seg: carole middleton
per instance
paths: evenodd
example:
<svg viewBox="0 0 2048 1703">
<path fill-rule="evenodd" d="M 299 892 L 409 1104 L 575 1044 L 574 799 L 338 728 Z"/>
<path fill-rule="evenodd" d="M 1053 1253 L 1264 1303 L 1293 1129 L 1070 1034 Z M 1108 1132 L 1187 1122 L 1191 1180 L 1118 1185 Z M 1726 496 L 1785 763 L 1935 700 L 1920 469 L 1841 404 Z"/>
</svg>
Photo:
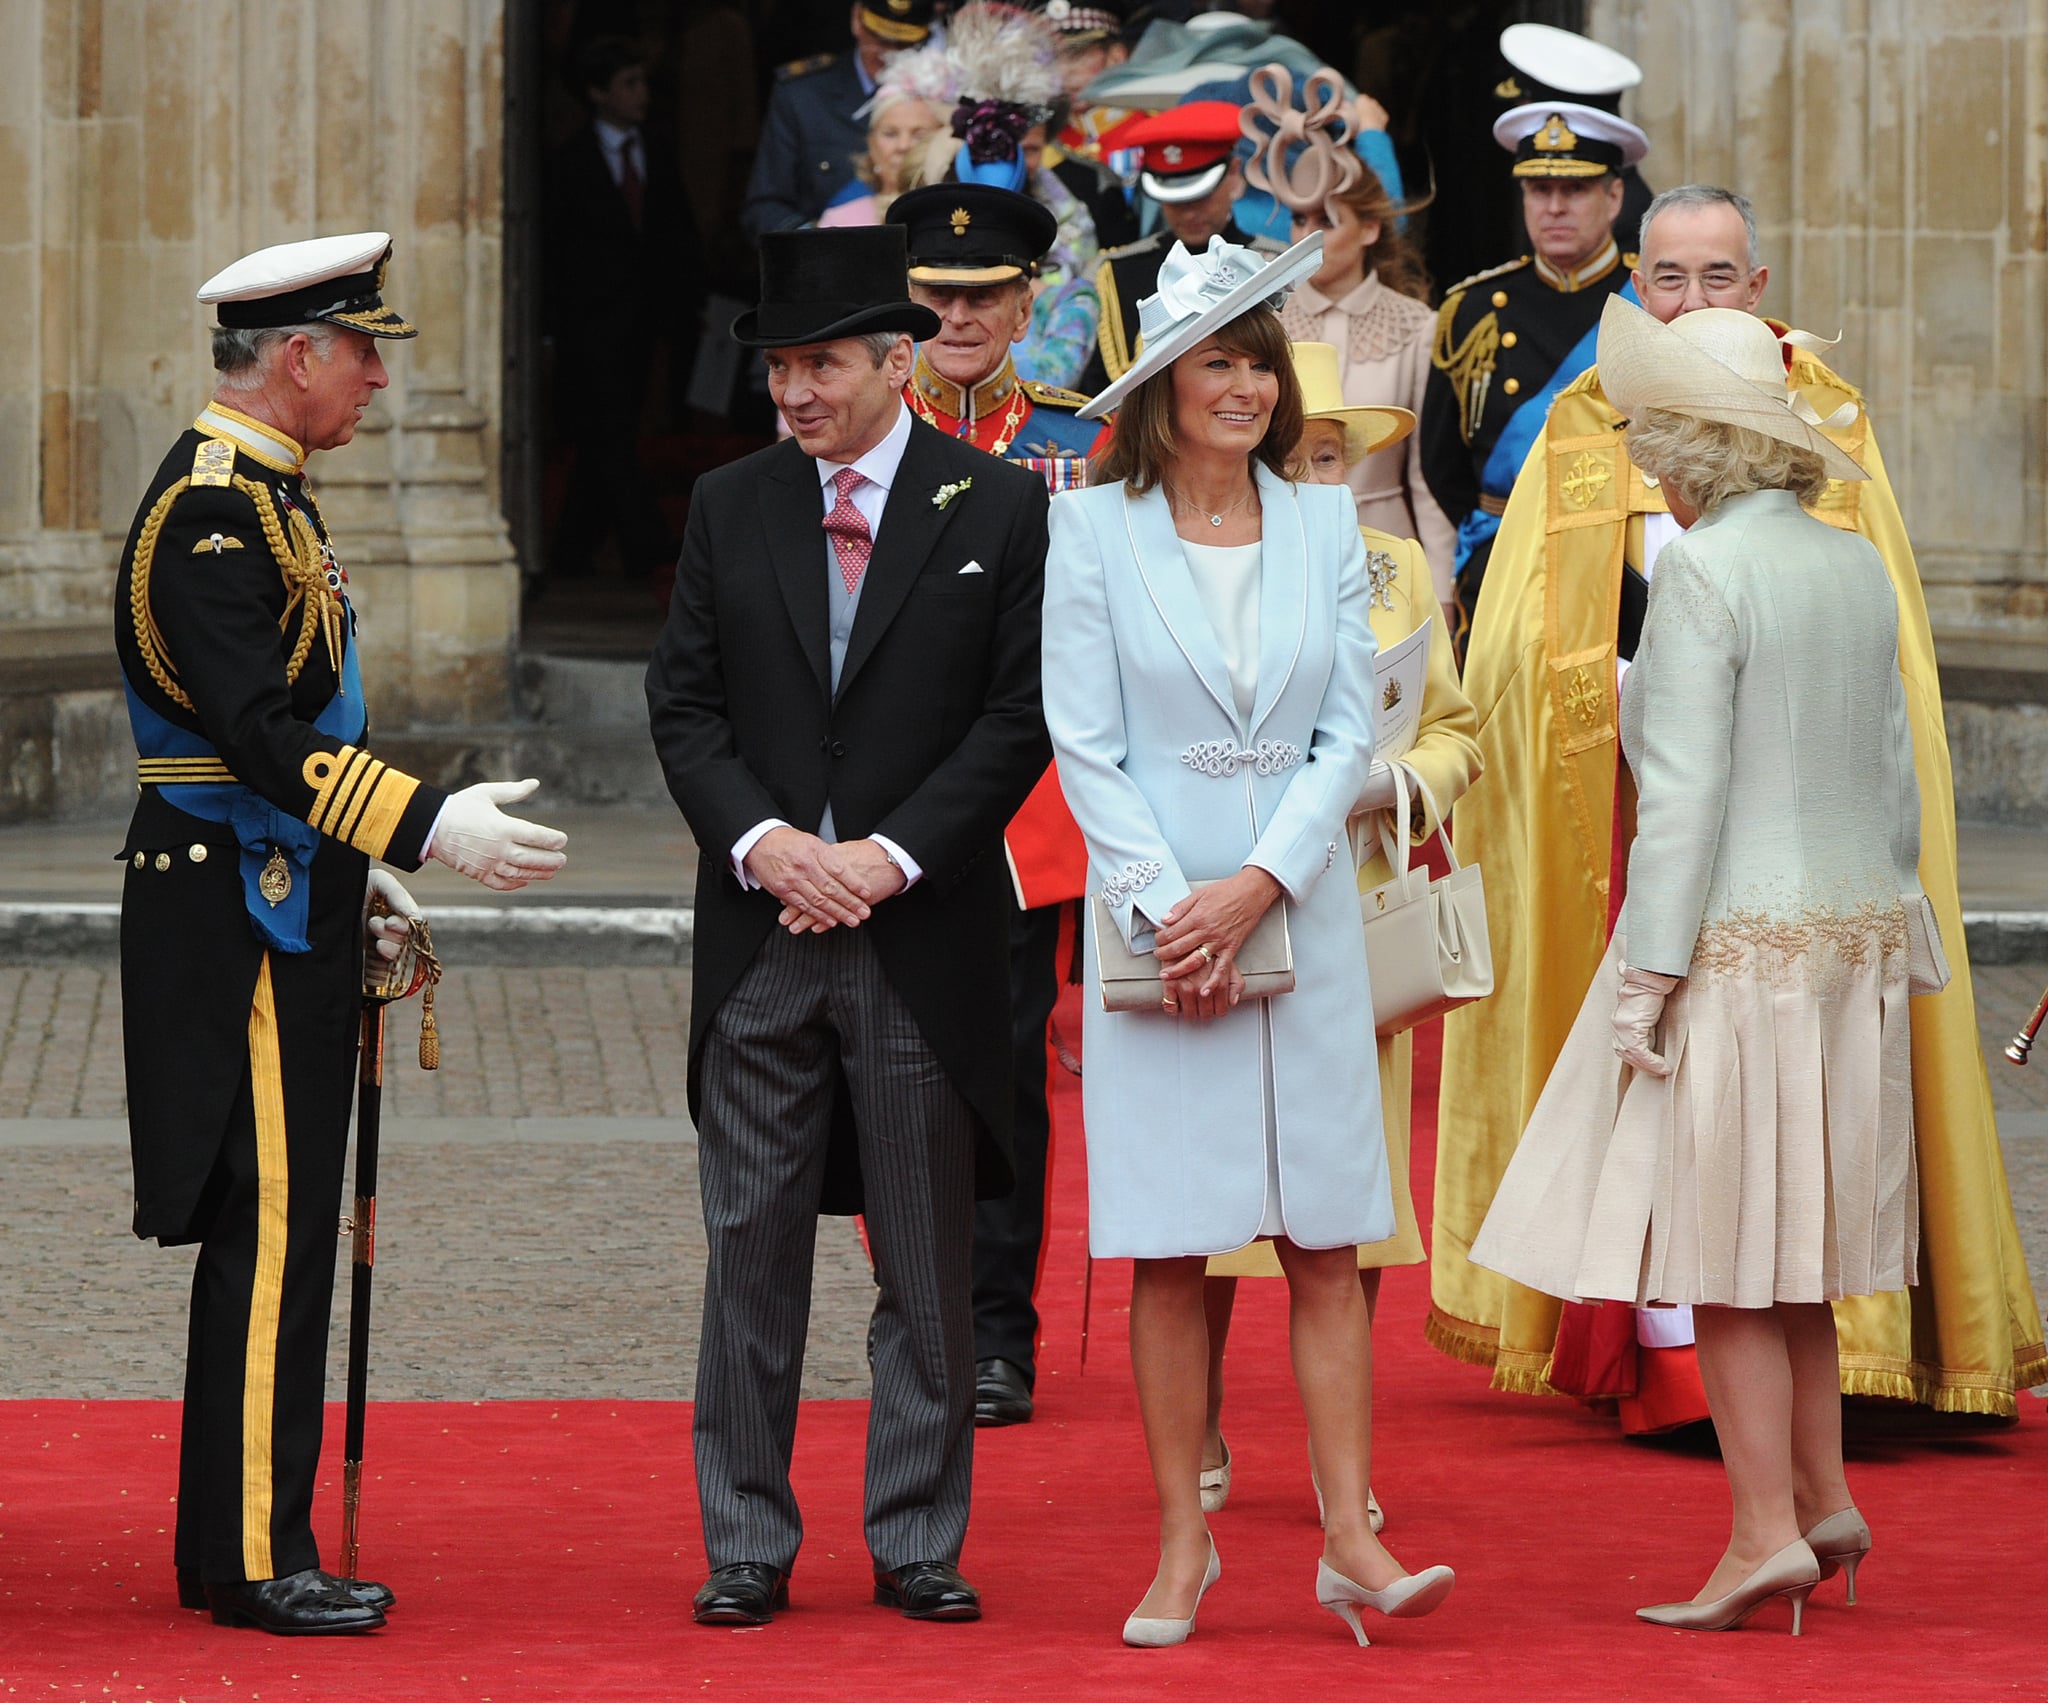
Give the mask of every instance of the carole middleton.
<svg viewBox="0 0 2048 1703">
<path fill-rule="evenodd" d="M 1093 1255 L 1135 1259 L 1130 1348 L 1161 1517 L 1160 1567 L 1123 1633 L 1136 1646 L 1182 1643 L 1220 1567 L 1197 1491 L 1206 1412 L 1207 1344 L 1202 1292 L 1205 1257 L 1272 1237 L 1291 1287 L 1294 1360 L 1328 1512 L 1316 1597 L 1365 1639 L 1359 1608 L 1408 1617 L 1429 1612 L 1450 1592 L 1449 1568 L 1408 1575 L 1380 1544 L 1367 1522 L 1371 1344 L 1353 1249 L 1391 1235 L 1394 1223 L 1373 1050 L 1358 1043 L 1356 1014 L 1369 1006 L 1366 960 L 1345 826 L 1371 763 L 1371 638 L 1365 553 L 1347 491 L 1291 484 L 1283 474 L 1302 427 L 1302 405 L 1276 303 L 1319 262 L 1320 235 L 1271 261 L 1215 238 L 1201 255 L 1175 245 L 1142 312 L 1143 355 L 1083 413 L 1121 412 L 1094 486 L 1053 503 L 1044 624 L 1045 706 L 1065 794 L 1087 842 L 1103 939 L 1086 930 L 1085 1094 Z M 1291 939 L 1292 989 L 1251 997 L 1238 958 L 1271 907 L 1281 906 Z M 1105 1009 L 1103 943 L 1157 962 L 1161 985 L 1150 1009 Z M 1252 956 L 1271 969 L 1275 955 L 1270 922 Z"/>
</svg>

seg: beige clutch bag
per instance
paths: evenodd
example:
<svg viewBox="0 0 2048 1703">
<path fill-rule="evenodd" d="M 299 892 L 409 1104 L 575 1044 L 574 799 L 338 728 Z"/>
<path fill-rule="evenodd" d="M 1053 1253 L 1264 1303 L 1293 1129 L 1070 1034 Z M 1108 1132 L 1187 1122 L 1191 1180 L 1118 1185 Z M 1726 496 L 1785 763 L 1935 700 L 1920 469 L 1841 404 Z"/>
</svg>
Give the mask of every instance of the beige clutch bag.
<svg viewBox="0 0 2048 1703">
<path fill-rule="evenodd" d="M 1425 869 L 1410 869 L 1408 781 L 1412 780 L 1440 822 L 1434 798 L 1420 777 L 1398 762 L 1393 764 L 1397 800 L 1392 831 L 1383 819 L 1379 829 L 1380 846 L 1393 873 L 1387 883 L 1360 895 L 1376 1033 L 1387 1038 L 1493 992 L 1494 976 L 1481 874 L 1478 864 L 1461 865 L 1446 833 L 1443 840 L 1452 871 L 1440 880 L 1432 880 Z M 1364 841 L 1363 817 L 1351 822 L 1354 857 L 1361 868 L 1371 855 Z"/>
<path fill-rule="evenodd" d="M 1103 1007 L 1106 1012 L 1162 1011 L 1164 988 L 1156 955 L 1131 952 L 1107 904 L 1098 895 L 1090 899 L 1090 910 L 1099 967 Z M 1247 998 L 1268 998 L 1294 990 L 1296 980 L 1286 913 L 1288 902 L 1283 896 L 1266 910 L 1238 953 L 1237 966 L 1245 980 Z M 1190 882 L 1191 891 L 1199 892 L 1215 883 L 1208 881 Z"/>
<path fill-rule="evenodd" d="M 1952 974 L 1930 898 L 1923 894 L 1904 900 L 1909 946 L 1909 996 L 1919 996 L 1939 993 L 1947 987 Z"/>
</svg>

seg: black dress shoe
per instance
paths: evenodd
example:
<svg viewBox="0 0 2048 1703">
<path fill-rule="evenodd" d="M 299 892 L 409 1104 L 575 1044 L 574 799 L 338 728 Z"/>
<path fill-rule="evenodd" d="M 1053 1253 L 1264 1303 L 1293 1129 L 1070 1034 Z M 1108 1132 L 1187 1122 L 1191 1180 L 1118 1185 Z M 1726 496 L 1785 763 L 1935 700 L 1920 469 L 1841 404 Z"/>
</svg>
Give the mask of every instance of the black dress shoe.
<svg viewBox="0 0 2048 1703">
<path fill-rule="evenodd" d="M 788 1573 L 766 1563 L 740 1562 L 715 1568 L 693 1599 L 693 1618 L 697 1623 L 715 1625 L 760 1625 L 769 1623 L 776 1611 L 788 1608 Z"/>
<path fill-rule="evenodd" d="M 395 1595 L 385 1584 L 364 1580 L 341 1580 L 327 1575 L 343 1592 L 362 1605 L 386 1612 L 395 1606 Z M 179 1607 L 194 1610 L 206 1610 L 209 1606 L 204 1585 L 197 1570 L 180 1568 L 177 1573 Z"/>
<path fill-rule="evenodd" d="M 978 1620 L 982 1614 L 978 1593 L 952 1564 L 941 1562 L 915 1562 L 893 1570 L 876 1570 L 874 1600 L 879 1605 L 899 1608 L 906 1618 L 921 1620 L 962 1621 Z"/>
<path fill-rule="evenodd" d="M 976 1426 L 1006 1426 L 1030 1421 L 1034 1410 L 1033 1395 L 1024 1371 L 1012 1362 L 998 1357 L 977 1361 L 975 1419 Z"/>
<path fill-rule="evenodd" d="M 383 1610 L 356 1600 L 334 1578 L 318 1569 L 307 1569 L 283 1578 L 239 1583 L 206 1583 L 203 1591 L 215 1624 L 227 1626 L 251 1626 L 281 1635 L 320 1635 L 364 1632 L 385 1625 Z"/>
</svg>

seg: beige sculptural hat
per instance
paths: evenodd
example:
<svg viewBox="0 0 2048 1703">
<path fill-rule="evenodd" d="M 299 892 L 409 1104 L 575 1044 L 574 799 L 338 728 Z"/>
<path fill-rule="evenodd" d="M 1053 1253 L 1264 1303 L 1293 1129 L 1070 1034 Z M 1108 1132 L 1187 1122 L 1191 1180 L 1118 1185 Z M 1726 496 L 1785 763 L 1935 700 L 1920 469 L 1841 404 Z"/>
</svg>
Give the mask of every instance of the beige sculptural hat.
<svg viewBox="0 0 2048 1703">
<path fill-rule="evenodd" d="M 1870 475 L 1823 433 L 1822 424 L 1846 423 L 1841 414 L 1825 422 L 1788 382 L 1781 339 L 1764 320 L 1741 310 L 1708 308 L 1686 313 L 1668 325 L 1618 296 L 1610 296 L 1601 316 L 1596 357 L 1601 387 L 1608 401 L 1626 418 L 1643 409 L 1655 409 L 1744 427 L 1819 454 L 1832 478 L 1861 481 Z"/>
<path fill-rule="evenodd" d="M 1331 420 L 1344 428 L 1346 464 L 1354 464 L 1373 452 L 1399 444 L 1416 430 L 1417 417 L 1410 409 L 1391 405 L 1347 405 L 1342 393 L 1338 350 L 1331 344 L 1313 341 L 1290 342 L 1292 362 L 1302 393 L 1305 420 Z"/>
</svg>

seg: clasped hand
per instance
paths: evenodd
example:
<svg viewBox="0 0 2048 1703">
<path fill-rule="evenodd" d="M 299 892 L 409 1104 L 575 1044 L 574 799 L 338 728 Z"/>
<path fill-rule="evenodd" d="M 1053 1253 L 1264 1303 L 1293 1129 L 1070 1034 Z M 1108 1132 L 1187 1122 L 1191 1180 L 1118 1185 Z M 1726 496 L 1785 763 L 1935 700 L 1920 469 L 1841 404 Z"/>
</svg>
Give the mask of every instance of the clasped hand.
<svg viewBox="0 0 2048 1703">
<path fill-rule="evenodd" d="M 835 926 L 857 927 L 871 916 L 874 905 L 904 889 L 904 874 L 874 841 L 865 839 L 835 844 L 786 825 L 772 829 L 757 841 L 744 860 L 748 874 L 762 887 L 784 902 L 777 922 L 794 934 L 821 933 Z"/>
<path fill-rule="evenodd" d="M 1160 964 L 1167 1012 L 1186 1018 L 1205 1019 L 1223 1014 L 1242 1000 L 1246 983 L 1236 961 L 1241 948 L 1267 909 L 1282 895 L 1279 883 L 1266 870 L 1250 866 L 1189 896 L 1168 909 L 1155 935 L 1155 952 Z"/>
</svg>

